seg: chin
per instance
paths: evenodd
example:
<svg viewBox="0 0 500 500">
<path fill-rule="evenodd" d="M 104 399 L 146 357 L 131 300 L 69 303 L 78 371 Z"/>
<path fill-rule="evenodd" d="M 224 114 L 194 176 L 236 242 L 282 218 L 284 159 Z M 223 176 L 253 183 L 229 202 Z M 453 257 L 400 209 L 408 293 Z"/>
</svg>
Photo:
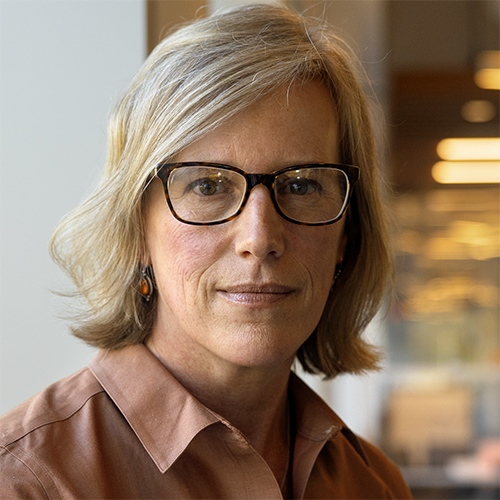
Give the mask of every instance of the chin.
<svg viewBox="0 0 500 500">
<path fill-rule="evenodd" d="M 290 335 L 274 335 L 271 340 L 267 335 L 257 334 L 254 332 L 242 336 L 241 333 L 232 337 L 230 342 L 220 355 L 227 360 L 239 366 L 251 368 L 263 367 L 274 367 L 282 365 L 291 365 L 297 351 L 306 338 L 302 338 L 300 342 L 291 342 Z"/>
</svg>

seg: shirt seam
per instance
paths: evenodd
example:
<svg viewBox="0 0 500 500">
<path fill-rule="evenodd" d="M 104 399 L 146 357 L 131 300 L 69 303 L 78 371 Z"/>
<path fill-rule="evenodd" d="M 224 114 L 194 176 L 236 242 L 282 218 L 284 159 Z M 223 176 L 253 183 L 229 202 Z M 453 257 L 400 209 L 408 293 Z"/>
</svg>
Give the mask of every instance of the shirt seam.
<svg viewBox="0 0 500 500">
<path fill-rule="evenodd" d="M 250 492 L 248 486 L 248 482 L 247 478 L 246 471 L 242 470 L 242 469 L 231 448 L 226 440 L 224 440 L 224 444 L 229 453 L 234 464 L 235 464 L 237 468 L 243 472 L 244 484 L 246 496 L 246 498 L 250 498 Z"/>
<path fill-rule="evenodd" d="M 251 482 L 254 483 L 253 479 L 249 482 L 248 475 L 243 467 L 242 467 L 230 446 L 228 441 L 224 443 L 233 461 L 241 472 L 243 476 L 246 495 L 246 498 L 251 498 L 251 490 L 254 489 L 249 487 Z M 268 469 L 272 475 L 272 472 L 269 466 L 262 456 L 258 453 L 255 450 L 251 444 L 247 442 L 247 446 L 255 453 L 257 457 Z M 281 494 L 280 488 L 278 483 L 276 479 L 273 474 L 273 478 L 277 489 L 280 493 L 280 497 L 283 498 Z"/>
<path fill-rule="evenodd" d="M 43 482 L 35 471 L 24 460 L 11 450 L 4 446 L 0 446 L 0 448 L 10 455 L 27 469 L 28 469 L 37 481 L 45 494 L 46 498 L 50 500 L 50 497 L 45 486 Z M 27 449 L 15 442 L 8 445 L 21 450 L 27 454 L 31 460 L 33 460 L 50 478 L 49 472 Z"/>
<path fill-rule="evenodd" d="M 26 431 L 18 436 L 5 443 L 4 445 L 0 445 L 3 448 L 7 449 L 6 447 L 10 446 L 18 442 L 30 434 L 46 426 L 65 421 L 69 419 L 81 410 L 88 403 L 91 398 L 105 391 L 101 388 L 92 393 L 86 397 L 82 403 L 78 406 L 70 411 L 67 415 L 62 416 L 42 422 Z"/>
</svg>

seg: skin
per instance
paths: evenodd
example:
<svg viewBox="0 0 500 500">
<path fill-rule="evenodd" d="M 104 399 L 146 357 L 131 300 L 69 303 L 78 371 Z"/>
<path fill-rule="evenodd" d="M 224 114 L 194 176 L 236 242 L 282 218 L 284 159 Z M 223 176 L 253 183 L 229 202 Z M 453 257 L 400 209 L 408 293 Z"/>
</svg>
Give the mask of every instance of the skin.
<svg viewBox="0 0 500 500">
<path fill-rule="evenodd" d="M 148 262 L 153 265 L 159 297 L 155 323 L 147 344 L 175 377 L 200 401 L 239 428 L 267 461 L 280 483 L 284 473 L 287 454 L 286 409 L 289 372 L 297 350 L 313 331 L 319 321 L 333 281 L 335 267 L 342 259 L 347 241 L 343 220 L 328 226 L 313 227 L 296 225 L 281 218 L 274 208 L 268 189 L 261 185 L 254 188 L 242 213 L 235 220 L 216 226 L 192 226 L 176 221 L 167 206 L 161 182 L 156 178 L 148 189 L 145 215 Z M 286 166 L 320 162 L 338 162 L 338 132 L 335 108 L 327 89 L 321 82 L 315 81 L 300 85 L 295 84 L 263 99 L 183 150 L 172 161 L 202 161 L 223 163 L 254 173 L 270 173 Z"/>
</svg>

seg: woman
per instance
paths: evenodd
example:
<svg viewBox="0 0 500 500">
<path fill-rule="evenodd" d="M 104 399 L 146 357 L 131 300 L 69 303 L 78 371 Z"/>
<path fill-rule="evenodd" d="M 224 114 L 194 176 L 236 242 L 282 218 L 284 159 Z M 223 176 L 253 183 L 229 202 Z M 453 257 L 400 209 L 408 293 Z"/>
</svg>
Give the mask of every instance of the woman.
<svg viewBox="0 0 500 500">
<path fill-rule="evenodd" d="M 112 115 L 109 126 L 109 153 L 102 179 L 94 194 L 72 213 L 56 231 L 52 248 L 55 259 L 70 274 L 87 306 L 73 333 L 101 350 L 89 367 L 54 385 L 2 418 L 1 497 L 41 498 L 407 498 L 411 496 L 396 467 L 375 448 L 353 435 L 334 413 L 290 371 L 296 356 L 306 370 L 332 377 L 345 372 L 357 373 L 377 367 L 378 354 L 360 335 L 381 304 L 390 268 L 385 232 L 377 190 L 378 179 L 366 103 L 350 67 L 348 50 L 324 28 L 280 7 L 251 6 L 195 22 L 166 38 L 152 53 Z"/>
</svg>

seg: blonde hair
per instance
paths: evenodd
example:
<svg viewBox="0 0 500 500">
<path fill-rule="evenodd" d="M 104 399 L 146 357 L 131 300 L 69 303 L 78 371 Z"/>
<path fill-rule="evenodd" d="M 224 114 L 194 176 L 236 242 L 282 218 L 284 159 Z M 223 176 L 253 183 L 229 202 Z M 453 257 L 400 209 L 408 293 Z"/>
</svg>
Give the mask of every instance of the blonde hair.
<svg viewBox="0 0 500 500">
<path fill-rule="evenodd" d="M 347 216 L 346 231 L 349 239 L 342 275 L 332 290 L 319 325 L 298 352 L 298 358 L 306 370 L 332 377 L 343 372 L 358 372 L 377 367 L 377 351 L 362 339 L 361 333 L 377 311 L 384 296 L 390 264 L 386 233 L 377 186 L 379 179 L 366 101 L 351 67 L 354 55 L 321 21 L 307 19 L 281 6 L 256 5 L 231 10 L 182 27 L 162 41 L 151 54 L 112 113 L 108 129 L 109 152 L 100 182 L 90 197 L 75 209 L 57 228 L 51 244 L 52 257 L 74 280 L 78 296 L 84 299 L 85 306 L 72 332 L 92 346 L 113 349 L 144 341 L 150 332 L 156 305 L 155 299 L 145 304 L 138 291 L 141 265 L 145 251 L 142 198 L 154 165 L 171 158 L 191 143 L 266 95 L 285 85 L 321 77 L 330 90 L 336 105 L 339 119 L 341 162 L 359 166 L 361 173 Z"/>
</svg>

